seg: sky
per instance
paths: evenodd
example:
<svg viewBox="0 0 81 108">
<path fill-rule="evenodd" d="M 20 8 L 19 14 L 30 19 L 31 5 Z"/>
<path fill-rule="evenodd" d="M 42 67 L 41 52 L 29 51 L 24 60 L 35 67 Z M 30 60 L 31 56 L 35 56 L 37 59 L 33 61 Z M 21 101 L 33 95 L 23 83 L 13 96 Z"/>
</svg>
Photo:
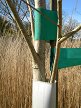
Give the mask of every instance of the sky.
<svg viewBox="0 0 81 108">
<path fill-rule="evenodd" d="M 62 6 L 63 10 L 68 16 L 72 16 L 72 17 L 80 22 L 81 22 L 81 0 L 61 0 L 63 1 Z"/>
<path fill-rule="evenodd" d="M 74 19 L 79 20 L 77 21 L 81 22 L 81 0 L 62 0 L 62 8 L 64 13 L 68 16 L 73 18 Z M 46 0 L 48 4 L 48 2 L 50 0 Z"/>
<path fill-rule="evenodd" d="M 74 19 L 78 20 L 78 22 L 81 22 L 81 0 L 62 0 L 62 7 L 63 11 L 68 17 L 72 17 Z M 46 0 L 48 4 L 48 1 L 50 1 L 50 0 Z M 3 0 L 3 1 L 4 1 L 5 0 Z"/>
</svg>

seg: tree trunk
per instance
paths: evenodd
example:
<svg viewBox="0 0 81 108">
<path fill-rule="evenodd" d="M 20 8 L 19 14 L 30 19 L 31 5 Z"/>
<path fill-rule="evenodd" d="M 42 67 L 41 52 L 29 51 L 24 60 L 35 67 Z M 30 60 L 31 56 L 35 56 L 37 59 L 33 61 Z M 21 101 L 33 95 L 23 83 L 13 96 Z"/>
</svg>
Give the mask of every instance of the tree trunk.
<svg viewBox="0 0 81 108">
<path fill-rule="evenodd" d="M 57 0 L 50 0 L 50 10 L 57 11 Z"/>
<path fill-rule="evenodd" d="M 34 42 L 34 46 L 35 50 L 39 57 L 40 61 L 39 67 L 36 62 L 35 64 L 35 60 L 33 63 L 33 80 L 41 81 L 45 81 L 45 41 L 43 40 L 35 40 Z M 39 7 L 45 8 L 45 0 L 35 0 L 35 8 L 41 8 Z"/>
</svg>

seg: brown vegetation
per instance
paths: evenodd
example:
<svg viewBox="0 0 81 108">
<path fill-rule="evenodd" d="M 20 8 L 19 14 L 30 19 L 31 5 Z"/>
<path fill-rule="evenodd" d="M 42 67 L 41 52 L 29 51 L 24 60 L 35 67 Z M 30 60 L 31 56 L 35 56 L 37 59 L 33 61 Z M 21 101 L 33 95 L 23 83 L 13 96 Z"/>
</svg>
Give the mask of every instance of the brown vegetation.
<svg viewBox="0 0 81 108">
<path fill-rule="evenodd" d="M 31 64 L 32 59 L 30 51 L 26 42 L 23 37 L 19 36 L 15 37 L 15 36 L 13 37 L 1 37 L 0 40 L 0 108 L 31 108 L 31 104 L 32 100 L 31 95 L 32 91 L 31 87 L 32 83 L 32 62 Z M 69 68 L 60 70 L 59 73 L 59 91 L 58 95 L 59 97 L 58 101 L 59 105 L 59 108 L 80 108 L 81 106 L 81 71 L 81 67 L 79 66 L 77 67 Z M 72 41 L 70 43 L 69 39 L 68 41 L 64 42 L 62 46 L 65 47 L 79 47 L 81 46 L 81 42 L 80 40 Z M 46 68 L 47 74 L 49 71 L 49 49 L 47 49 L 46 52 Z"/>
<path fill-rule="evenodd" d="M 31 64 L 31 57 L 29 48 L 28 48 L 26 43 L 23 38 L 17 37 L 18 38 L 12 37 L 8 38 L 2 37 L 0 40 L 0 108 L 31 108 L 31 83 L 32 79 L 31 76 L 32 78 L 31 69 L 32 69 Z"/>
</svg>

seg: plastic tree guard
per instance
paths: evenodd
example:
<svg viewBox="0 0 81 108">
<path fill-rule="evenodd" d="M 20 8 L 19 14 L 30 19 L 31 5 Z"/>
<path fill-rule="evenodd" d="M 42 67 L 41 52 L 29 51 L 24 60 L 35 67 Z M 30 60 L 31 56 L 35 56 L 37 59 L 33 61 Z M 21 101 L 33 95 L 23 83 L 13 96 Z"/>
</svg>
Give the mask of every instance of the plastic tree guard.
<svg viewBox="0 0 81 108">
<path fill-rule="evenodd" d="M 33 81 L 33 85 L 32 96 L 32 108 L 56 108 L 56 83 L 52 84 L 45 82 L 37 81 Z"/>
</svg>

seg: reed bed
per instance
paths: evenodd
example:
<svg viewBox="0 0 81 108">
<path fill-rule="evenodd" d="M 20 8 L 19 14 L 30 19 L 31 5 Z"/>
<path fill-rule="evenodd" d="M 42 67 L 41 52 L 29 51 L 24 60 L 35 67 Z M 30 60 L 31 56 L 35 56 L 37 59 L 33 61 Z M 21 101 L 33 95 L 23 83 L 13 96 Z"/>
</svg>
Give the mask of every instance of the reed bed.
<svg viewBox="0 0 81 108">
<path fill-rule="evenodd" d="M 23 36 L 15 36 L 9 37 L 5 36 L 7 37 L 1 37 L 0 40 L 0 108 L 31 108 L 32 104 L 32 83 L 32 57 L 28 46 Z M 59 86 L 58 93 L 58 108 L 81 108 L 81 66 L 77 66 L 79 67 L 68 68 L 60 70 L 59 69 L 58 88 Z M 69 40 L 65 42 L 64 42 L 62 46 L 67 47 L 80 47 L 81 45 L 81 41 L 79 40 L 78 40 L 71 42 Z M 47 78 L 49 78 L 49 49 L 46 49 L 46 69 L 47 73 L 46 74 Z"/>
</svg>

